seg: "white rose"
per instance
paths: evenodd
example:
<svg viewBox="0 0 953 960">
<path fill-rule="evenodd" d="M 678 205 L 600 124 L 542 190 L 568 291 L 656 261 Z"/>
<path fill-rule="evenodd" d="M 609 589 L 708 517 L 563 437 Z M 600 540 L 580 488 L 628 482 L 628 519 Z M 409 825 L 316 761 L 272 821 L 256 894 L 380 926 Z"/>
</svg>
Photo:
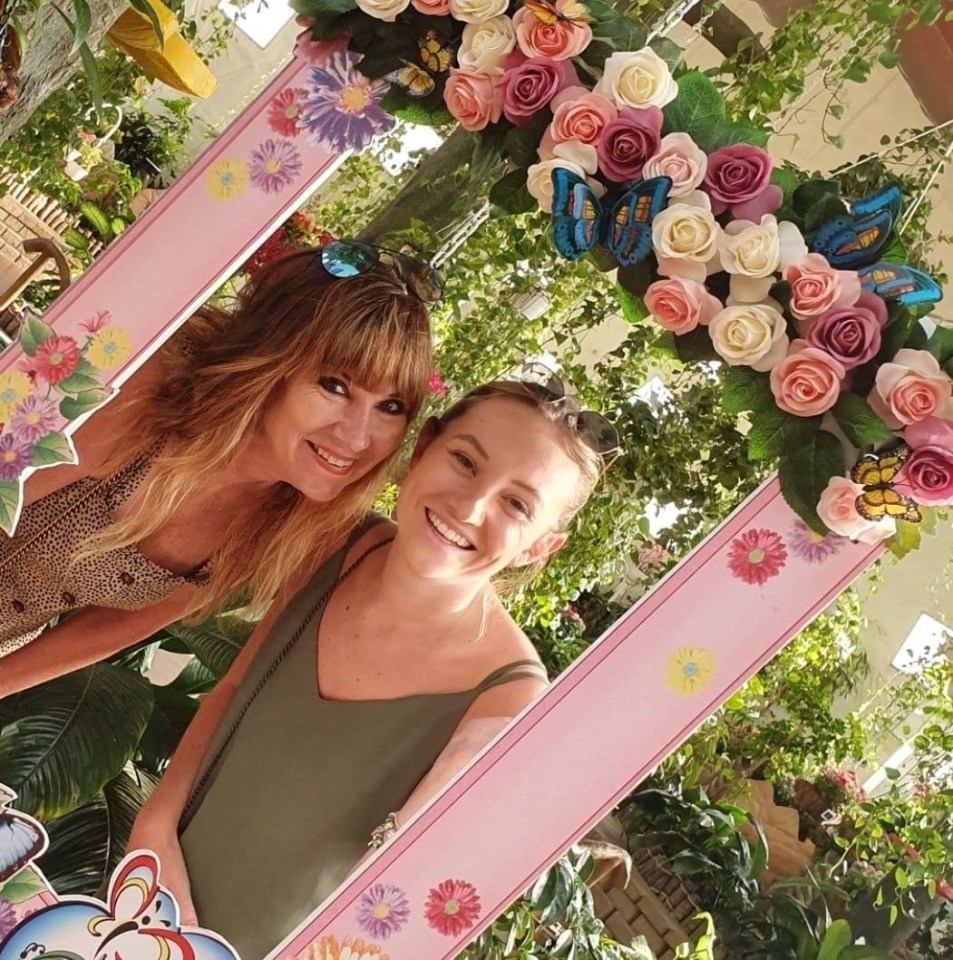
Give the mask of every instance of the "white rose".
<svg viewBox="0 0 953 960">
<path fill-rule="evenodd" d="M 678 89 L 666 62 L 650 48 L 646 47 L 639 51 L 621 51 L 613 53 L 605 62 L 603 75 L 594 88 L 594 92 L 602 94 L 619 106 L 645 107 L 652 106 L 663 107 L 677 97 Z"/>
<path fill-rule="evenodd" d="M 771 214 L 762 216 L 760 225 L 744 220 L 732 220 L 724 229 L 719 239 L 719 250 L 723 269 L 731 274 L 739 274 L 754 278 L 765 278 L 773 276 L 778 269 L 780 258 L 780 243 L 777 219 Z"/>
<path fill-rule="evenodd" d="M 505 13 L 509 5 L 508 0 L 450 0 L 449 6 L 451 15 L 454 19 L 469 23 L 482 23 L 500 16 Z"/>
<path fill-rule="evenodd" d="M 398 15 L 408 8 L 411 0 L 356 0 L 358 8 L 366 14 L 377 19 L 389 22 L 395 21 Z"/>
<path fill-rule="evenodd" d="M 652 225 L 652 244 L 658 259 L 658 272 L 665 276 L 677 276 L 703 282 L 718 256 L 718 242 L 721 230 L 710 210 L 692 203 L 674 203 L 655 216 Z"/>
<path fill-rule="evenodd" d="M 808 254 L 808 248 L 800 231 L 796 225 L 789 221 L 781 221 L 778 226 L 780 249 L 780 257 L 779 268 L 783 271 L 786 267 L 799 261 Z"/>
<path fill-rule="evenodd" d="M 598 154 L 597 149 L 594 145 L 586 144 L 579 140 L 573 139 L 554 145 L 552 151 L 553 157 L 564 159 L 573 165 L 581 168 L 589 175 L 594 175 L 598 167 Z"/>
<path fill-rule="evenodd" d="M 516 46 L 516 37 L 514 25 L 509 17 L 499 16 L 480 23 L 468 23 L 463 29 L 461 45 L 458 52 L 458 61 L 461 68 L 468 71 L 496 76 L 502 75 L 504 61 Z"/>
<path fill-rule="evenodd" d="M 552 171 L 558 168 L 568 169 L 584 180 L 585 172 L 579 165 L 557 157 L 549 160 L 544 160 L 527 168 L 527 188 L 529 192 L 537 201 L 541 209 L 547 213 L 552 213 L 552 208 L 554 189 L 552 178 Z"/>
<path fill-rule="evenodd" d="M 743 305 L 741 304 L 767 305 L 780 312 L 784 312 L 781 304 L 769 295 L 771 288 L 775 282 L 775 277 L 759 278 L 753 278 L 738 274 L 731 274 L 729 284 L 729 295 L 725 301 L 725 306 Z"/>
<path fill-rule="evenodd" d="M 766 305 L 738 305 L 724 308 L 712 320 L 708 329 L 715 351 L 730 365 L 746 365 L 761 373 L 770 370 L 786 356 L 789 342 L 786 332 L 785 319 L 781 313 Z"/>
<path fill-rule="evenodd" d="M 642 175 L 644 179 L 663 176 L 669 177 L 673 182 L 669 197 L 681 197 L 693 192 L 702 183 L 707 170 L 707 156 L 695 143 L 689 135 L 677 131 L 662 138 L 659 151 L 645 163 Z"/>
</svg>

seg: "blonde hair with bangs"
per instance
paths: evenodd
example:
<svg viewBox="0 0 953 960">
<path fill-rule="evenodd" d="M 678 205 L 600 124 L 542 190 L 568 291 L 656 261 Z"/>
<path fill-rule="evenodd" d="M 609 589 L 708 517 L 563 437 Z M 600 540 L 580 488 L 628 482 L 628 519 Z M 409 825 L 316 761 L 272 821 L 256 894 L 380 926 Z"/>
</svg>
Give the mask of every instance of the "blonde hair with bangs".
<svg viewBox="0 0 953 960">
<path fill-rule="evenodd" d="M 302 251 L 263 266 L 241 292 L 231 312 L 202 308 L 161 352 L 164 377 L 158 392 L 140 403 L 137 422 L 107 465 L 112 472 L 164 443 L 141 487 L 141 497 L 130 515 L 91 537 L 73 559 L 77 560 L 137 543 L 161 528 L 179 506 L 208 479 L 227 466 L 244 439 L 255 433 L 270 402 L 291 378 L 344 375 L 366 389 L 392 389 L 405 405 L 408 426 L 418 413 L 426 393 L 431 367 L 431 338 L 426 307 L 387 267 L 378 265 L 356 277 L 340 280 L 326 274 L 315 251 Z M 198 587 L 192 613 L 213 611 L 238 587 L 249 586 L 252 606 L 260 609 L 281 593 L 293 575 L 303 567 L 315 568 L 337 548 L 345 535 L 363 518 L 396 465 L 398 451 L 328 503 L 310 501 L 289 484 L 280 483 L 255 508 L 235 517 L 221 547 L 212 554 L 208 579 Z"/>
</svg>

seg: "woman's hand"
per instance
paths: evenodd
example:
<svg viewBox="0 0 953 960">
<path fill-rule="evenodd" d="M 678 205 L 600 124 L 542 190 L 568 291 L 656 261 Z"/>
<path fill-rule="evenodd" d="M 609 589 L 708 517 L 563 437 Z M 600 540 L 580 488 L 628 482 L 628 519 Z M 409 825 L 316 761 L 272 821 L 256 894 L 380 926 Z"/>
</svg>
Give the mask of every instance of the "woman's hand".
<svg viewBox="0 0 953 960">
<path fill-rule="evenodd" d="M 197 926 L 198 922 L 191 894 L 190 882 L 182 851 L 177 838 L 175 827 L 151 815 L 147 803 L 140 812 L 131 831 L 126 851 L 141 849 L 152 851 L 158 857 L 160 865 L 159 881 L 174 897 L 179 907 L 180 923 L 185 926 Z"/>
</svg>

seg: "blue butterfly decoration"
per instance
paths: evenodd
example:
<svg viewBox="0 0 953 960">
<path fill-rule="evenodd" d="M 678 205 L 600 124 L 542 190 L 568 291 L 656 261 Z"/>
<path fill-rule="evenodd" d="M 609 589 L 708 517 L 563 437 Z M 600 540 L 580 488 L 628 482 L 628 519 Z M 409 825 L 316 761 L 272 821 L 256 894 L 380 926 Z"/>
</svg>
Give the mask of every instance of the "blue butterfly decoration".
<svg viewBox="0 0 953 960">
<path fill-rule="evenodd" d="M 930 276 L 909 266 L 879 260 L 879 255 L 886 245 L 901 211 L 902 197 L 899 187 L 892 185 L 852 204 L 849 211 L 826 222 L 814 233 L 809 249 L 821 254 L 837 269 L 856 270 L 861 279 L 862 289 L 875 293 L 885 300 L 897 300 L 906 305 L 939 301 L 942 297 L 942 289 Z"/>
<path fill-rule="evenodd" d="M 45 851 L 47 844 L 47 838 L 43 829 L 37 821 L 27 815 L 8 808 L 17 795 L 0 783 L 0 885 Z"/>
<path fill-rule="evenodd" d="M 652 249 L 651 222 L 664 207 L 672 182 L 670 178 L 660 177 L 638 182 L 607 206 L 603 204 L 586 181 L 567 169 L 555 168 L 552 174 L 554 190 L 553 207 L 555 244 L 561 255 L 570 260 L 575 260 L 601 243 L 610 252 L 621 266 L 630 266 L 645 258 Z"/>
</svg>

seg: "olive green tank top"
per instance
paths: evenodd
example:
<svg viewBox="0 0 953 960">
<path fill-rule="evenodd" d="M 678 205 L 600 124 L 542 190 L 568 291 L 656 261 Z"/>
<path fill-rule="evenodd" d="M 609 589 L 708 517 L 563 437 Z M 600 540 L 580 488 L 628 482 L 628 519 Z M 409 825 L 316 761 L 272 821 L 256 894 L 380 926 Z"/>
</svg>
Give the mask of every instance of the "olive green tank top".
<svg viewBox="0 0 953 960">
<path fill-rule="evenodd" d="M 475 698 L 489 687 L 519 679 L 546 679 L 538 661 L 515 661 L 493 672 L 473 689 L 451 693 L 418 695 L 382 700 L 328 700 L 318 690 L 316 639 L 323 611 L 340 575 L 349 543 L 324 564 L 284 609 L 252 663 L 208 751 L 180 825 L 180 839 L 199 923 L 225 937 L 245 960 L 260 960 L 339 886 L 366 851 L 371 831 L 404 802 L 438 757 Z M 364 525 L 351 537 L 351 544 L 368 528 Z"/>
</svg>

